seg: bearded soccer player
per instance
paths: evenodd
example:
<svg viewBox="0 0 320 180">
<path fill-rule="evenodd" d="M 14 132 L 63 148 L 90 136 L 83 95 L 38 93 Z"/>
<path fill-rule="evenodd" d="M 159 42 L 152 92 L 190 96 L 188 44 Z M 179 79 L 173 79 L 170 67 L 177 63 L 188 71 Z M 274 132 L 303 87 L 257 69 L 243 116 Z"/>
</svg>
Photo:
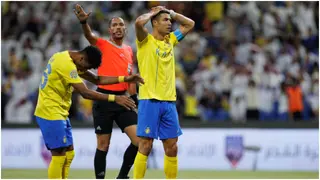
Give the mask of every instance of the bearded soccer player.
<svg viewBox="0 0 320 180">
<path fill-rule="evenodd" d="M 51 151 L 52 157 L 48 170 L 48 178 L 51 179 L 64 179 L 68 177 L 70 166 L 75 154 L 73 148 L 72 128 L 68 117 L 71 104 L 71 98 L 73 89 L 80 93 L 83 97 L 87 99 L 109 101 L 115 102 L 128 109 L 135 108 L 134 102 L 131 98 L 124 96 L 118 96 L 99 93 L 88 89 L 82 81 L 78 74 L 79 73 L 81 77 L 95 84 L 113 84 L 125 81 L 126 82 L 138 82 L 143 83 L 143 80 L 138 75 L 134 75 L 127 77 L 111 77 L 97 76 L 90 72 L 88 69 L 100 67 L 101 61 L 101 53 L 99 49 L 93 46 L 89 46 L 81 51 L 65 51 L 54 54 L 50 59 L 43 74 L 42 81 L 39 87 L 39 95 L 37 104 L 34 115 L 42 133 L 46 147 Z"/>
<path fill-rule="evenodd" d="M 95 101 L 93 107 L 94 124 L 97 141 L 97 147 L 94 160 L 94 166 L 96 179 L 105 179 L 106 158 L 109 147 L 114 120 L 119 127 L 130 138 L 131 142 L 124 154 L 123 161 L 120 171 L 117 178 L 120 179 L 129 179 L 128 174 L 134 162 L 134 160 L 138 150 L 138 138 L 136 135 L 137 113 L 134 111 L 126 109 L 112 102 L 102 101 Z M 102 64 L 98 69 L 98 75 L 105 76 L 105 75 L 112 76 L 125 76 L 132 73 L 133 62 L 132 59 L 133 55 L 131 47 L 123 44 L 123 42 L 126 32 L 126 27 L 123 19 L 119 17 L 112 18 L 109 22 L 109 29 L 110 38 L 107 40 L 100 38 L 93 34 L 87 22 L 88 17 L 92 13 L 86 13 L 81 6 L 77 4 L 74 11 L 81 24 L 86 38 L 90 44 L 98 47 L 102 53 Z M 100 85 L 96 91 L 103 93 L 123 95 L 128 91 L 132 99 L 134 99 L 137 105 L 136 84 L 121 83 L 114 85 Z"/>
<path fill-rule="evenodd" d="M 141 86 L 139 90 L 138 122 L 137 129 L 137 135 L 141 138 L 137 155 L 134 164 L 134 179 L 143 178 L 146 170 L 148 156 L 152 148 L 153 140 L 159 138 L 162 140 L 165 153 L 164 158 L 164 169 L 166 178 L 172 179 L 177 178 L 177 171 L 178 167 L 177 152 L 178 151 L 177 144 L 178 138 L 182 133 L 178 119 L 178 115 L 176 107 L 175 69 L 174 48 L 187 34 L 194 26 L 194 21 L 172 10 L 168 10 L 161 6 L 153 8 L 149 13 L 144 14 L 137 18 L 135 23 L 136 35 L 138 65 L 141 77 L 145 77 L 145 85 Z M 144 26 L 150 19 L 153 27 L 153 34 L 149 34 L 147 30 Z M 173 32 L 171 32 L 172 25 L 171 20 L 174 20 L 180 24 L 179 28 Z"/>
</svg>

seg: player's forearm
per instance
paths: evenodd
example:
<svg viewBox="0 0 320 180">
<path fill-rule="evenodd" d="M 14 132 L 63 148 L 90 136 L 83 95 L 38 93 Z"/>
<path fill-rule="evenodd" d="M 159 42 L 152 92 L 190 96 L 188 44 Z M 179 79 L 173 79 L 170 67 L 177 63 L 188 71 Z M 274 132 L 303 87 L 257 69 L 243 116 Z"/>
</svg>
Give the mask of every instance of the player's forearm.
<svg viewBox="0 0 320 180">
<path fill-rule="evenodd" d="M 129 83 L 129 86 L 128 91 L 130 95 L 132 95 L 137 94 L 136 83 Z"/>
<path fill-rule="evenodd" d="M 115 84 L 119 83 L 119 79 L 118 77 L 104 76 L 99 76 L 98 79 L 99 79 L 98 84 L 101 85 L 108 85 Z"/>
<path fill-rule="evenodd" d="M 84 72 L 86 73 L 80 74 L 79 75 L 80 77 L 96 85 L 98 85 L 99 81 L 99 77 L 97 76 L 93 73 L 89 71 Z"/>
<path fill-rule="evenodd" d="M 171 11 L 170 10 L 170 14 L 173 20 L 177 21 L 180 25 L 187 29 L 191 29 L 190 30 L 194 27 L 195 23 L 193 20 L 181 14 Z"/>
<path fill-rule="evenodd" d="M 146 13 L 142 15 L 137 18 L 135 23 L 136 25 L 136 26 L 140 27 L 144 27 L 144 26 L 151 18 L 154 14 L 151 12 L 147 13 Z"/>
<path fill-rule="evenodd" d="M 98 82 L 99 85 L 108 85 L 115 84 L 123 82 L 128 82 L 128 76 L 114 76 L 116 77 L 108 76 L 99 76 L 98 79 L 99 79 Z"/>
<path fill-rule="evenodd" d="M 93 75 L 91 76 L 80 76 L 83 78 L 96 85 L 108 85 L 115 84 L 119 83 L 119 79 L 118 77 L 104 76 L 99 76 Z"/>
<path fill-rule="evenodd" d="M 110 99 L 109 95 L 107 94 L 100 93 L 87 88 L 85 84 L 83 82 L 81 83 L 75 83 L 71 84 L 75 91 L 79 93 L 83 98 L 93 100 L 99 100 L 103 101 L 107 100 L 110 101 L 114 101 L 116 97 L 112 96 L 114 97 Z"/>
<path fill-rule="evenodd" d="M 128 76 L 98 76 L 93 73 L 89 71 L 87 71 L 82 74 L 80 74 L 80 77 L 96 85 L 108 85 L 115 84 L 123 82 L 128 82 Z"/>
<path fill-rule="evenodd" d="M 80 92 L 79 92 L 83 98 L 92 100 L 96 100 L 107 101 L 109 96 L 110 95 L 101 93 L 88 89 L 87 90 Z"/>
</svg>

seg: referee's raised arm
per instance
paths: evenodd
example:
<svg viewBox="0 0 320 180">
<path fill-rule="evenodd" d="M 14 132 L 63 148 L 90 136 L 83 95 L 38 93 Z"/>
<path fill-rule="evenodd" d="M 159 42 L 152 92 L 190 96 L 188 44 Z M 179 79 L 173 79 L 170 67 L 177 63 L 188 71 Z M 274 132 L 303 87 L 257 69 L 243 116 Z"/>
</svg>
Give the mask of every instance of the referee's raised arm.
<svg viewBox="0 0 320 180">
<path fill-rule="evenodd" d="M 89 42 L 92 45 L 96 45 L 96 43 L 98 39 L 98 37 L 93 34 L 90 27 L 87 22 L 88 17 L 90 16 L 91 12 L 87 13 L 84 11 L 82 7 L 78 4 L 76 4 L 74 11 L 75 14 L 79 20 L 82 25 L 82 27 L 84 34 L 86 38 Z"/>
</svg>

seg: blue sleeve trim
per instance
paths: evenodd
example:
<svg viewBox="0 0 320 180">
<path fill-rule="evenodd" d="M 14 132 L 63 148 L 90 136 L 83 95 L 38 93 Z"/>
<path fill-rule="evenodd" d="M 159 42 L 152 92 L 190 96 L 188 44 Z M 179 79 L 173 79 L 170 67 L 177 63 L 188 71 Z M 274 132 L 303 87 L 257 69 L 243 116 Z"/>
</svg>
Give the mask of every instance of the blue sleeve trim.
<svg viewBox="0 0 320 180">
<path fill-rule="evenodd" d="M 174 34 L 179 42 L 184 38 L 184 36 L 180 30 L 181 29 L 176 29 L 174 32 Z"/>
</svg>

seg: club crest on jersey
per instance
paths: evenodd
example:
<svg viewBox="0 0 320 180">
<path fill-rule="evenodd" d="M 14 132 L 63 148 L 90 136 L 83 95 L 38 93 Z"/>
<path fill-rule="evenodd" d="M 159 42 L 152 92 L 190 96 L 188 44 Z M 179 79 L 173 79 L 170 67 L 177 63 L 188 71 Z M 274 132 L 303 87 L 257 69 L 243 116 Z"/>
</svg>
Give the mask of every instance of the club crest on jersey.
<svg viewBox="0 0 320 180">
<path fill-rule="evenodd" d="M 76 70 L 72 70 L 70 73 L 70 77 L 73 79 L 76 79 L 78 76 L 78 74 Z"/>
<path fill-rule="evenodd" d="M 151 130 L 150 129 L 148 126 L 145 130 L 145 133 L 148 134 L 149 134 Z"/>
</svg>

